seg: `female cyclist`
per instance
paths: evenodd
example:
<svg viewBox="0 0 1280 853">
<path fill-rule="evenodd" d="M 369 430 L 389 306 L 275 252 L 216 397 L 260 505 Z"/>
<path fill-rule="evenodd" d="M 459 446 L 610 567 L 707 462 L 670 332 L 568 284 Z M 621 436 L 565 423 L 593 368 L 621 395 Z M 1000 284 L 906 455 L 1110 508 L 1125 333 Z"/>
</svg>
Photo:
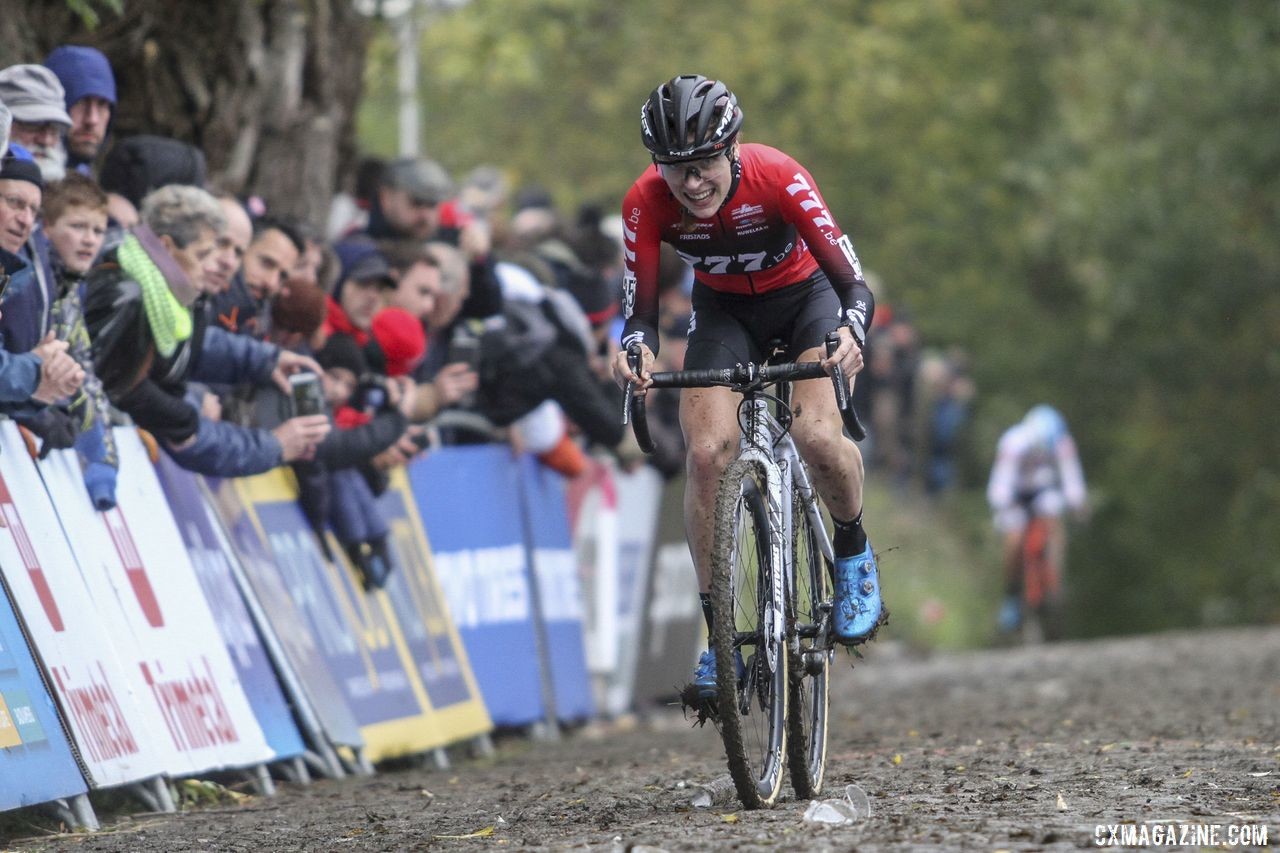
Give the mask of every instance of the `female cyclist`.
<svg viewBox="0 0 1280 853">
<path fill-rule="evenodd" d="M 623 203 L 625 255 L 623 348 L 612 364 L 616 381 L 647 388 L 657 345 L 659 243 L 668 242 L 695 271 L 685 369 L 716 369 L 765 359 L 764 344 L 777 337 L 787 342 L 790 360 L 821 360 L 829 373 L 838 364 L 850 378 L 864 368 L 862 349 L 875 306 L 851 243 L 834 221 L 809 173 L 788 155 L 765 145 L 738 142 L 744 112 L 725 84 L 696 75 L 678 76 L 654 90 L 641 109 L 641 137 L 655 164 L 633 184 Z M 836 579 L 834 627 L 838 640 L 852 645 L 868 638 L 882 616 L 877 563 L 862 527 L 863 462 L 857 446 L 846 438 L 829 382 L 810 380 L 795 384 L 792 435 L 835 522 Z M 726 387 L 683 390 L 679 413 L 687 447 L 686 527 L 708 628 L 714 505 L 719 479 L 739 446 L 738 397 Z M 693 681 L 702 695 L 715 695 L 715 656 L 708 650 L 700 659 Z M 639 343 L 643 358 L 639 376 L 628 366 L 626 348 Z M 840 347 L 827 359 L 823 346 L 826 333 L 839 328 Z"/>
</svg>

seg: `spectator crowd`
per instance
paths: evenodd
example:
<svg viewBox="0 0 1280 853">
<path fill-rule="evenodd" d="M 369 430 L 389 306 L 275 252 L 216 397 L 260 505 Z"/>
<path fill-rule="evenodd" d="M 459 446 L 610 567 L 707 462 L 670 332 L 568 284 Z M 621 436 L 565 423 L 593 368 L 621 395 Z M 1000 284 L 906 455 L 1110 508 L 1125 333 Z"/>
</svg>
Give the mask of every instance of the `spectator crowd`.
<svg viewBox="0 0 1280 853">
<path fill-rule="evenodd" d="M 561 218 L 547 193 L 529 188 L 510 200 L 505 176 L 493 167 L 478 166 L 459 185 L 441 165 L 423 157 L 361 163 L 354 193 L 340 196 L 313 223 L 276 215 L 270 198 L 244 197 L 208 183 L 204 152 L 185 142 L 152 134 L 112 138 L 112 119 L 120 93 L 107 57 L 89 46 L 61 46 L 40 63 L 0 69 L 0 414 L 18 423 L 33 457 L 74 447 L 90 499 L 99 511 L 113 508 L 119 463 L 113 428 L 136 424 L 155 457 L 162 452 L 186 469 L 219 477 L 244 477 L 289 464 L 297 477 L 300 506 L 323 543 L 329 531 L 372 588 L 386 582 L 388 527 L 375 502 L 393 469 L 441 444 L 504 441 L 570 477 L 583 470 L 593 449 L 625 453 L 619 395 L 606 374 L 621 288 L 621 242 L 604 231 L 599 213 L 586 209 L 574 223 Z"/>
<path fill-rule="evenodd" d="M 531 187 L 512 194 L 500 169 L 479 165 L 459 183 L 432 159 L 364 160 L 356 173 L 354 193 L 338 195 L 320 224 L 276 215 L 270 199 L 240 196 L 208 183 L 204 152 L 177 139 L 148 135 L 111 138 L 112 118 L 120 95 L 107 57 L 89 46 L 61 46 L 37 63 L 0 69 L 0 412 L 20 425 L 33 456 L 74 447 L 91 501 L 102 511 L 114 506 L 118 464 L 112 427 L 135 423 L 153 451 L 196 473 L 239 478 L 290 464 L 298 481 L 301 507 L 323 543 L 329 530 L 372 587 L 387 578 L 386 525 L 375 505 L 392 469 L 441 444 L 505 441 L 570 477 L 584 469 L 589 451 L 612 452 L 627 466 L 642 464 L 620 421 L 620 397 L 606 370 L 618 337 L 622 268 L 620 220 L 585 207 L 572 222 L 559 215 L 548 192 Z M 916 331 L 905 316 L 882 308 L 872 331 L 868 373 L 856 390 L 875 442 L 868 461 L 903 479 L 917 472 L 931 492 L 951 482 L 950 455 L 973 393 L 960 357 L 921 357 Z M 690 271 L 673 252 L 663 256 L 661 369 L 679 368 L 690 317 Z M 684 469 L 676 394 L 656 393 L 649 406 L 658 451 L 649 461 L 669 477 Z"/>
</svg>

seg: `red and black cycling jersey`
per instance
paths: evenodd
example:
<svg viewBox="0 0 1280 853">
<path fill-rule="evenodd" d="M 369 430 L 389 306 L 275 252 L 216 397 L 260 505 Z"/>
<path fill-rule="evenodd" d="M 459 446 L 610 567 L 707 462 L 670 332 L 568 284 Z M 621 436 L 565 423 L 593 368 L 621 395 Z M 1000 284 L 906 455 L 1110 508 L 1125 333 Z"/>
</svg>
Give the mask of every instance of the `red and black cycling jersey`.
<svg viewBox="0 0 1280 853">
<path fill-rule="evenodd" d="M 640 340 L 657 353 L 659 243 L 667 242 L 693 267 L 696 280 L 715 290 L 735 294 L 761 294 L 806 281 L 819 267 L 830 281 L 848 317 L 865 330 L 871 321 L 875 305 L 850 239 L 835 222 L 809 172 L 787 154 L 766 145 L 749 143 L 740 145 L 738 171 L 726 201 L 711 218 L 691 220 L 689 228 L 684 225 L 684 210 L 656 168 L 649 169 L 635 182 L 623 201 L 625 271 L 624 276 L 625 323 L 622 346 Z"/>
</svg>

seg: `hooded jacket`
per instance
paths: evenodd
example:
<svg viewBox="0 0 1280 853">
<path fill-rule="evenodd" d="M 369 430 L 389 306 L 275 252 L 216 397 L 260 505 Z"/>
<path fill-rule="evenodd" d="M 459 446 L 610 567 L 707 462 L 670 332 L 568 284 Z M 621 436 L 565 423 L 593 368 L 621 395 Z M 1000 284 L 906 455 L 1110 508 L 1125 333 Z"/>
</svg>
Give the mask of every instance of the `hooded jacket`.
<svg viewBox="0 0 1280 853">
<path fill-rule="evenodd" d="M 104 54 L 92 47 L 73 45 L 64 45 L 56 48 L 47 56 L 43 64 L 57 76 L 65 91 L 65 105 L 67 110 L 84 97 L 95 96 L 111 103 L 113 118 L 117 100 L 117 91 L 115 78 L 109 62 Z M 89 162 L 78 158 L 68 149 L 68 166 L 89 175 Z"/>
</svg>

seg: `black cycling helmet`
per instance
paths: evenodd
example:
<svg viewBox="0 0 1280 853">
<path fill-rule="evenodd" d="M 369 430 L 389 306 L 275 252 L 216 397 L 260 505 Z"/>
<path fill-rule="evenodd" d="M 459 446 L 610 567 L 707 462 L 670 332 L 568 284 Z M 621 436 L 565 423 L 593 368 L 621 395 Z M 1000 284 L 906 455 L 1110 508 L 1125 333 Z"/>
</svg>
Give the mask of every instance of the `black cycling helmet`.
<svg viewBox="0 0 1280 853">
<path fill-rule="evenodd" d="M 673 162 L 702 159 L 723 152 L 732 144 L 742 124 L 743 114 L 734 95 L 724 83 L 698 75 L 680 75 L 656 88 L 642 107 L 642 141 L 657 162 Z"/>
</svg>

